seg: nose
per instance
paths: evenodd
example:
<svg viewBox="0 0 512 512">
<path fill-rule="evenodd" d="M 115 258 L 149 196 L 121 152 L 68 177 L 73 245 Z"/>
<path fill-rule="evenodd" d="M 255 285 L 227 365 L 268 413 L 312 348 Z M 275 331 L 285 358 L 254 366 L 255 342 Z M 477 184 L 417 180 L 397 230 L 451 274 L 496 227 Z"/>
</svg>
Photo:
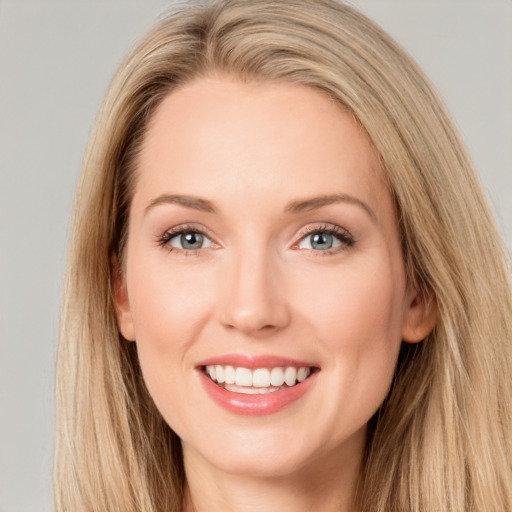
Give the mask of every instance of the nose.
<svg viewBox="0 0 512 512">
<path fill-rule="evenodd" d="M 252 251 L 240 252 L 227 262 L 228 269 L 222 279 L 222 299 L 220 303 L 220 318 L 225 327 L 236 330 L 246 335 L 261 337 L 268 335 L 282 329 L 290 323 L 290 310 L 283 282 L 282 270 L 279 262 L 274 259 L 264 250 L 256 252 Z"/>
</svg>

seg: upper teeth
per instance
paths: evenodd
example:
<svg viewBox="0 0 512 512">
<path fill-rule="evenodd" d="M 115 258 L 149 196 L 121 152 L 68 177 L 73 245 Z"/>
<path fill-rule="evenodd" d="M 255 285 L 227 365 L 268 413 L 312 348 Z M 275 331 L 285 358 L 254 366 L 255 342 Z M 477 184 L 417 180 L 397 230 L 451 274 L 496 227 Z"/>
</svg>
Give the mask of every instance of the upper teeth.
<svg viewBox="0 0 512 512">
<path fill-rule="evenodd" d="M 284 384 L 291 386 L 306 379 L 310 374 L 312 370 L 308 367 L 283 367 L 248 369 L 249 368 L 218 365 L 208 365 L 205 369 L 212 380 L 220 384 L 236 385 L 239 386 L 264 388 L 271 387 L 278 387 Z"/>
</svg>

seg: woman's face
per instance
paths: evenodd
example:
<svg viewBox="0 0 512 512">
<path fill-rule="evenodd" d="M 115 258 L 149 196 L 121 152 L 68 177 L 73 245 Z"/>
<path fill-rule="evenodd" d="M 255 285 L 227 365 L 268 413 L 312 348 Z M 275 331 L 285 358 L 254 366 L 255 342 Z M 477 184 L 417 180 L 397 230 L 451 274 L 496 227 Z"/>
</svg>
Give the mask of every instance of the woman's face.
<svg viewBox="0 0 512 512">
<path fill-rule="evenodd" d="M 283 83 L 244 84 L 228 78 L 201 78 L 171 93 L 159 107 L 149 126 L 141 154 L 130 217 L 125 274 L 117 280 L 118 321 L 125 338 L 136 342 L 146 386 L 164 418 L 182 439 L 186 464 L 199 461 L 222 471 L 259 475 L 286 475 L 329 459 L 359 461 L 364 442 L 366 425 L 388 393 L 402 339 L 417 341 L 424 335 L 419 324 L 422 312 L 415 290 L 407 287 L 392 199 L 376 153 L 353 117 L 322 93 L 311 88 Z"/>
</svg>

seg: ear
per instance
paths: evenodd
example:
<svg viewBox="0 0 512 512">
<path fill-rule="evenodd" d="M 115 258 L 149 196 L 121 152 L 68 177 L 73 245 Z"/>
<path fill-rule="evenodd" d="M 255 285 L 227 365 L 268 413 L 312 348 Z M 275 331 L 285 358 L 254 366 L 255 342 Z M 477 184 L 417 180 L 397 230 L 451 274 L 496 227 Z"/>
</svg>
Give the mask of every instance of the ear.
<svg viewBox="0 0 512 512">
<path fill-rule="evenodd" d="M 116 315 L 118 328 L 125 339 L 129 341 L 135 341 L 135 334 L 128 296 L 126 281 L 126 277 L 121 269 L 117 255 L 112 255 L 112 278 Z"/>
<path fill-rule="evenodd" d="M 437 318 L 437 304 L 432 294 L 426 294 L 419 291 L 416 287 L 412 285 L 408 287 L 402 324 L 402 330 L 401 334 L 403 342 L 412 343 L 417 343 L 423 340 L 434 328 Z"/>
</svg>

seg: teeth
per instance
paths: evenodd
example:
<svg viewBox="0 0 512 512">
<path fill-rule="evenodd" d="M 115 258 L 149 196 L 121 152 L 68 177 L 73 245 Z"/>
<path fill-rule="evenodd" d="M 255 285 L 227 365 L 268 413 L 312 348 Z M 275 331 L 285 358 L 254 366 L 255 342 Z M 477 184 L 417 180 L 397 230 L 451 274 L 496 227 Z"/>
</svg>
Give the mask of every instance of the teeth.
<svg viewBox="0 0 512 512">
<path fill-rule="evenodd" d="M 211 379 L 215 381 L 216 379 L 216 366 L 211 365 L 211 366 L 208 367 L 207 372 Z"/>
<path fill-rule="evenodd" d="M 297 372 L 297 378 L 298 382 L 301 382 L 305 380 L 309 375 L 309 369 L 304 367 L 301 367 Z"/>
<path fill-rule="evenodd" d="M 231 366 L 226 366 L 224 370 L 224 382 L 227 384 L 232 385 L 230 384 L 235 384 L 235 369 Z"/>
<path fill-rule="evenodd" d="M 295 384 L 297 375 L 297 370 L 293 367 L 287 367 L 285 371 L 285 382 L 288 386 L 292 386 Z"/>
<path fill-rule="evenodd" d="M 217 365 L 210 365 L 205 368 L 206 374 L 215 382 L 219 384 L 224 384 L 225 389 L 232 391 L 250 394 L 265 393 L 275 391 L 285 384 L 290 387 L 305 380 L 311 373 L 311 367 L 282 367 L 250 369 L 242 367 L 238 367 Z"/>
<path fill-rule="evenodd" d="M 253 381 L 251 369 L 250 370 L 246 368 L 242 368 L 238 367 L 240 368 L 236 368 L 235 375 L 235 384 L 238 386 L 252 386 L 252 379 Z"/>
<path fill-rule="evenodd" d="M 278 390 L 281 388 L 275 387 L 260 388 L 254 387 L 250 387 L 231 385 L 226 385 L 225 388 L 226 390 L 245 394 L 264 394 L 273 392 Z"/>
<path fill-rule="evenodd" d="M 285 378 L 284 373 L 282 368 L 278 367 L 271 369 L 270 376 L 270 383 L 274 386 L 281 386 L 284 384 Z"/>
<path fill-rule="evenodd" d="M 252 377 L 252 386 L 259 388 L 269 387 L 271 383 L 269 370 L 265 368 L 259 369 L 254 370 Z"/>
</svg>

